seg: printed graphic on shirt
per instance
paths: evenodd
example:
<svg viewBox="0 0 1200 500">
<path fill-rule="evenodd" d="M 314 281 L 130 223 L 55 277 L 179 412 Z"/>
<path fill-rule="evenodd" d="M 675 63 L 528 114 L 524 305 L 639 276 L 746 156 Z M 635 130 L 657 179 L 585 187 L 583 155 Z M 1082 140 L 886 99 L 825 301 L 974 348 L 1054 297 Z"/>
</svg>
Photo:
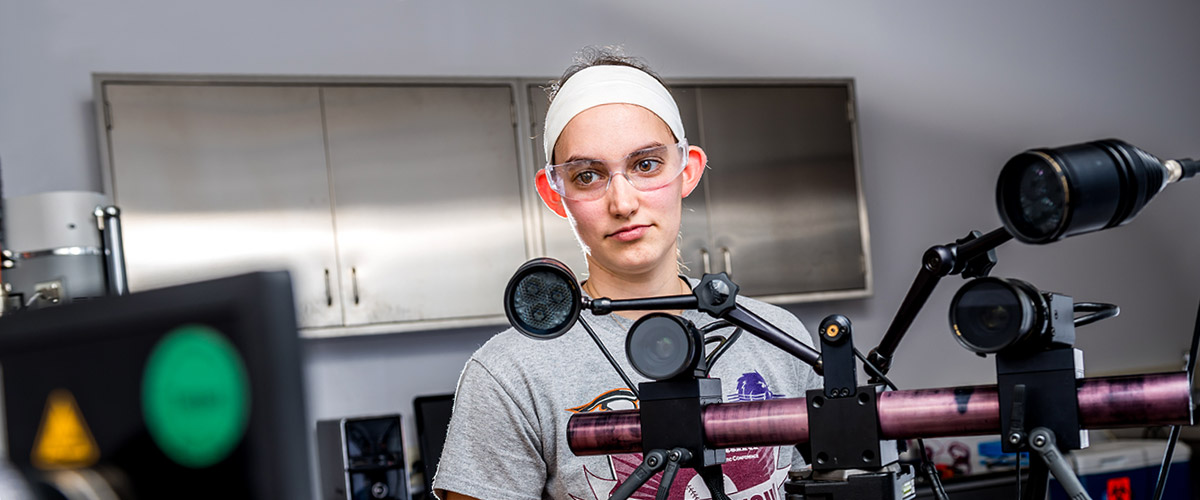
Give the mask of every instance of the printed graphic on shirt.
<svg viewBox="0 0 1200 500">
<path fill-rule="evenodd" d="M 743 374 L 738 380 L 737 392 L 726 395 L 727 402 L 738 402 L 767 400 L 786 397 L 784 394 L 777 394 L 772 392 L 763 376 L 756 371 Z"/>
<path fill-rule="evenodd" d="M 567 409 L 567 411 L 574 413 L 587 413 L 595 411 L 605 411 L 638 409 L 638 402 L 633 392 L 627 388 L 620 388 L 607 391 L 586 404 L 576 407 Z"/>
<path fill-rule="evenodd" d="M 780 493 L 791 463 L 780 463 L 779 447 L 727 448 L 726 462 L 723 466 L 725 493 L 733 500 L 782 500 Z M 571 495 L 572 500 L 603 500 L 608 498 L 618 485 L 627 480 L 644 459 L 640 453 L 614 455 L 608 456 L 609 474 L 584 468 L 584 474 L 590 489 L 584 496 Z M 669 500 L 710 500 L 711 495 L 702 478 L 692 469 L 679 469 L 671 488 Z M 771 392 L 767 381 L 756 371 L 747 373 L 738 379 L 738 392 L 725 395 L 726 402 L 761 400 L 785 397 Z M 627 389 L 615 389 L 606 392 L 586 404 L 565 410 L 574 413 L 636 408 L 638 402 Z M 629 498 L 640 500 L 649 500 L 655 498 L 663 474 L 659 471 Z"/>
</svg>

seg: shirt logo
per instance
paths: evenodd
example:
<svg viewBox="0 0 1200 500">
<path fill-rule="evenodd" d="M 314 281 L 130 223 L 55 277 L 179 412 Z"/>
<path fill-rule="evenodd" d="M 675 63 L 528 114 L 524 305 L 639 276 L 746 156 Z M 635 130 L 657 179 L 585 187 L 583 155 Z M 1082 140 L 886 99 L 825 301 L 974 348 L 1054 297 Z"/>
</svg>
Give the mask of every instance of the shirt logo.
<svg viewBox="0 0 1200 500">
<path fill-rule="evenodd" d="M 738 380 L 737 392 L 728 394 L 726 398 L 728 402 L 760 401 L 785 397 L 785 395 L 772 392 L 764 377 L 756 371 L 743 374 Z"/>
</svg>

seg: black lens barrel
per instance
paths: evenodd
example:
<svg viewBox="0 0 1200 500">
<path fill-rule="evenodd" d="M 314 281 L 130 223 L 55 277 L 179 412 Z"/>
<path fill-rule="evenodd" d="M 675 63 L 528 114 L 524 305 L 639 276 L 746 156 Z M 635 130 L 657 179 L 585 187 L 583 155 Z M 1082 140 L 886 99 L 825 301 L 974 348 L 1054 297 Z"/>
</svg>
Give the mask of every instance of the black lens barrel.
<svg viewBox="0 0 1200 500">
<path fill-rule="evenodd" d="M 1003 168 L 999 177 L 996 194 L 998 209 L 1006 227 L 1016 238 L 1027 243 L 1048 243 L 1069 236 L 1118 226 L 1130 220 L 1162 189 L 1166 170 L 1159 159 L 1136 147 L 1115 138 L 1081 144 L 1030 150 L 1013 157 Z M 1032 200 L 1028 187 L 1021 182 L 1031 169 L 1041 169 L 1054 175 L 1053 181 L 1061 183 L 1063 188 L 1045 199 Z M 1057 210 L 1057 216 L 1033 220 L 1027 209 L 1032 204 L 1039 204 L 1043 208 Z M 1051 227 L 1045 227 L 1046 220 L 1057 222 Z"/>
<path fill-rule="evenodd" d="M 971 280 L 957 292 L 951 303 L 949 318 L 952 332 L 959 343 L 968 350 L 982 354 L 995 353 L 1034 341 L 1048 330 L 1047 305 L 1045 298 L 1036 287 L 1022 280 L 990 277 Z"/>
</svg>

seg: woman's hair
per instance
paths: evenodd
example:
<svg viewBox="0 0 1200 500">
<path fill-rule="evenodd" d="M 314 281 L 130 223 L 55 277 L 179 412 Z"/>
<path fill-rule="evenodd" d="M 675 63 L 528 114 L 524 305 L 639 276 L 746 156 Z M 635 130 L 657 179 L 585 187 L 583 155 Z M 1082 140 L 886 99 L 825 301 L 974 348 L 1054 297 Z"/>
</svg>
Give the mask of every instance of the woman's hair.
<svg viewBox="0 0 1200 500">
<path fill-rule="evenodd" d="M 563 84 L 576 73 L 591 66 L 607 65 L 628 66 L 639 70 L 648 74 L 665 86 L 665 82 L 640 58 L 625 55 L 622 48 L 618 46 L 585 46 L 576 56 L 572 65 L 567 68 L 559 79 L 551 82 L 546 89 L 549 99 L 552 101 Z"/>
</svg>

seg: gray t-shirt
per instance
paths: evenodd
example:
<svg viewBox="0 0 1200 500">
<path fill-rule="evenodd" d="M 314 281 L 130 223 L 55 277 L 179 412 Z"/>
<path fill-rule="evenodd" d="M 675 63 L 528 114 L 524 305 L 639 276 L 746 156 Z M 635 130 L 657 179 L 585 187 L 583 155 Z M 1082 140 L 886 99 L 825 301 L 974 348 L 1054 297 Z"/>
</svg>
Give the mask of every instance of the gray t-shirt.
<svg viewBox="0 0 1200 500">
<path fill-rule="evenodd" d="M 576 457 L 568 447 L 565 427 L 574 413 L 636 408 L 636 399 L 581 325 L 577 325 L 563 336 L 550 340 L 531 340 L 512 328 L 493 337 L 468 360 L 458 384 L 451 422 L 434 484 L 435 491 L 448 490 L 483 499 L 563 499 L 602 500 L 642 462 L 641 454 Z M 807 364 L 746 332 L 717 361 L 709 376 L 721 379 L 724 402 L 803 397 L 806 390 L 821 387 L 821 380 Z M 803 463 L 792 446 L 728 449 L 724 466 L 727 493 L 733 500 L 755 498 L 783 498 L 782 486 L 790 469 Z M 633 370 L 625 355 L 625 335 L 633 321 L 616 315 L 596 316 L 584 311 L 583 317 L 635 384 L 648 381 Z M 741 297 L 738 302 L 752 312 L 811 346 L 811 336 L 798 319 L 781 308 Z M 691 469 L 681 469 L 672 485 L 670 499 L 697 499 L 710 497 L 707 488 Z M 701 327 L 716 320 L 703 313 L 686 310 L 683 316 Z M 654 498 L 654 478 L 632 498 Z M 714 333 L 729 336 L 732 327 Z"/>
</svg>

